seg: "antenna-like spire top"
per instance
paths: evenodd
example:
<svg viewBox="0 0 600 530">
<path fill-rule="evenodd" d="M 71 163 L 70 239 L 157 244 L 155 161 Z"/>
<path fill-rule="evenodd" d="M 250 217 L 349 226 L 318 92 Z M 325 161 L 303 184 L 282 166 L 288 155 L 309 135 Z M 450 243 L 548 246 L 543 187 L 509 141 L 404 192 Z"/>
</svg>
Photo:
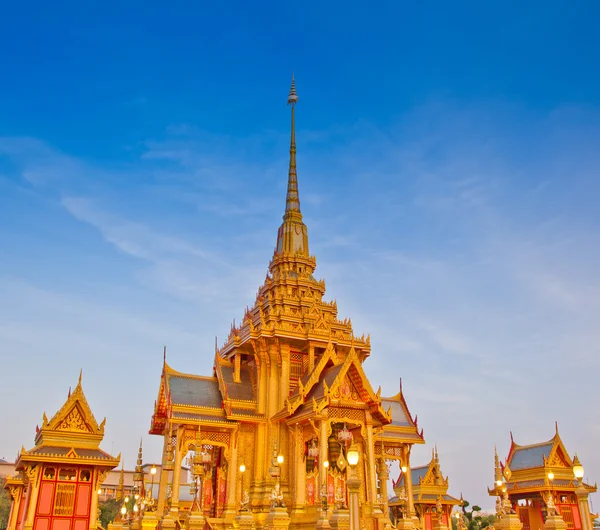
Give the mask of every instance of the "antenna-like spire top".
<svg viewBox="0 0 600 530">
<path fill-rule="evenodd" d="M 296 166 L 295 118 L 295 106 L 298 100 L 294 78 L 293 76 L 287 104 L 291 105 L 291 130 L 289 167 L 285 211 L 283 217 L 283 222 L 279 229 L 276 243 L 274 258 L 270 265 L 272 272 L 279 264 L 278 258 L 293 256 L 310 259 L 308 241 L 308 233 L 307 228 L 303 221 L 300 206 Z M 314 269 L 314 264 L 308 261 L 301 267 L 311 273 Z"/>
<path fill-rule="evenodd" d="M 300 213 L 300 207 L 296 168 L 296 153 L 295 130 L 295 105 L 298 101 L 298 97 L 296 91 L 294 76 L 292 74 L 292 79 L 290 91 L 288 97 L 288 104 L 292 106 L 291 113 L 291 130 L 290 153 L 287 194 L 286 199 L 286 206 L 284 219 L 292 212 Z"/>
<path fill-rule="evenodd" d="M 293 105 L 298 102 L 298 97 L 296 91 L 294 76 L 294 74 L 292 74 L 292 78 L 290 91 L 288 97 L 288 104 Z"/>
</svg>

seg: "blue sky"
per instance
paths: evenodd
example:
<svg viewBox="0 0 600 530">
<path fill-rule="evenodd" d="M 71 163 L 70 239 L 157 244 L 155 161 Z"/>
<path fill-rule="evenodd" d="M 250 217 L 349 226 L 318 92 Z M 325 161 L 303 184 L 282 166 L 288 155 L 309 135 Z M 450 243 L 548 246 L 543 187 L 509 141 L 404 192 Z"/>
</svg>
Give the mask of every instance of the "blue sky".
<svg viewBox="0 0 600 530">
<path fill-rule="evenodd" d="M 341 317 L 351 317 L 356 334 L 371 333 L 373 350 L 365 368 L 375 387 L 381 383 L 384 394 L 396 394 L 400 377 L 412 412 L 418 414 L 429 446 L 415 451 L 415 464 L 426 461 L 435 442 L 453 493 L 490 507 L 485 487 L 493 482 L 493 444 L 506 455 L 511 430 L 519 444 L 550 439 L 557 420 L 568 449 L 578 453 L 592 482 L 600 477 L 597 374 L 600 367 L 600 215 L 598 211 L 600 156 L 600 44 L 597 29 L 600 8 L 596 2 L 432 2 L 425 6 L 400 2 L 328 2 L 96 3 L 14 3 L 4 7 L 0 28 L 0 335 L 3 346 L 0 457 L 12 458 L 22 444 L 29 447 L 43 412 L 55 413 L 83 367 L 85 392 L 97 417 L 108 417 L 105 449 L 124 453 L 126 466 L 133 466 L 139 437 L 147 432 L 166 343 L 170 365 L 184 372 L 210 373 L 216 336 L 225 338 L 233 318 L 240 318 L 264 278 L 284 208 L 290 111 L 285 104 L 293 69 L 300 99 L 297 111 L 298 168 L 301 203 L 319 276 L 327 280 L 327 297 L 337 299 Z M 147 459 L 159 459 L 160 439 L 146 437 Z"/>
</svg>

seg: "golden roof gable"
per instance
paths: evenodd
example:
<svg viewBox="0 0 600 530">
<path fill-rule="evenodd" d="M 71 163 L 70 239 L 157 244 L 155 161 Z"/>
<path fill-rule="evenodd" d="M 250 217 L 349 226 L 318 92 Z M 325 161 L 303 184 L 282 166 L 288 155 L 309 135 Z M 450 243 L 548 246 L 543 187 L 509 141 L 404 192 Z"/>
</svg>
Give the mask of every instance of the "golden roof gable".
<svg viewBox="0 0 600 530">
<path fill-rule="evenodd" d="M 35 446 L 28 451 L 23 447 L 17 459 L 16 468 L 20 471 L 27 462 L 80 462 L 111 468 L 118 464 L 120 457 L 115 458 L 98 447 L 104 436 L 105 418 L 99 425 L 90 408 L 82 387 L 82 373 L 80 372 L 78 383 L 74 390 L 69 392 L 68 398 L 63 405 L 49 420 L 44 412 L 41 428 L 36 426 Z"/>
<path fill-rule="evenodd" d="M 39 445 L 47 443 L 70 444 L 83 447 L 97 447 L 104 436 L 104 429 L 106 418 L 98 424 L 90 408 L 82 387 L 82 373 L 80 372 L 79 380 L 74 390 L 70 392 L 67 399 L 61 408 L 48 420 L 44 412 L 41 428 L 36 431 L 35 445 Z"/>
</svg>

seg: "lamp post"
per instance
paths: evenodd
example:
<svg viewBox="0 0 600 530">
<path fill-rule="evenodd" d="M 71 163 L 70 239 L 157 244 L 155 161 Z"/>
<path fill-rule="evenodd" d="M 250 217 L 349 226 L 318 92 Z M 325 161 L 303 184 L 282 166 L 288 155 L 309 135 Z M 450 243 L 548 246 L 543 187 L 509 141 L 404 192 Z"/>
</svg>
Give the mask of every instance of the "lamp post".
<svg viewBox="0 0 600 530">
<path fill-rule="evenodd" d="M 150 498 L 153 498 L 153 493 L 154 479 L 157 472 L 157 468 L 153 465 L 151 468 L 150 472 L 151 476 L 151 493 Z"/>
<path fill-rule="evenodd" d="M 347 459 L 350 469 L 350 475 L 347 480 L 347 485 L 349 493 L 350 515 L 350 530 L 359 530 L 359 502 L 358 495 L 360 484 L 356 471 L 356 467 L 359 461 L 360 454 L 358 448 L 355 444 L 352 444 L 347 452 Z"/>
<path fill-rule="evenodd" d="M 246 465 L 242 464 L 238 467 L 241 475 L 241 481 L 240 504 L 240 511 L 247 511 L 249 499 L 247 494 L 244 488 L 244 474 L 246 470 Z"/>
<path fill-rule="evenodd" d="M 592 530 L 592 518 L 589 509 L 588 499 L 589 493 L 583 482 L 584 469 L 576 454 L 573 461 L 573 473 L 578 483 L 575 494 L 576 493 L 580 516 L 582 523 L 582 530 Z"/>
<path fill-rule="evenodd" d="M 326 459 L 323 463 L 324 475 L 321 481 L 321 490 L 320 492 L 322 517 L 327 517 L 328 511 L 328 471 L 329 463 Z"/>
</svg>

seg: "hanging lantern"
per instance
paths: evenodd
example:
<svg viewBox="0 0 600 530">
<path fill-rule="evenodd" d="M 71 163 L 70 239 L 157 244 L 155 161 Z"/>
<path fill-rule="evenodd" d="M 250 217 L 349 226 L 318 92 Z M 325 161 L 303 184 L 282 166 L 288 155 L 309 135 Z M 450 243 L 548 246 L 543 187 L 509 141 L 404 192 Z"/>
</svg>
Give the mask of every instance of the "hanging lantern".
<svg viewBox="0 0 600 530">
<path fill-rule="evenodd" d="M 351 446 L 351 444 L 353 440 L 353 435 L 347 428 L 345 423 L 344 426 L 342 430 L 338 433 L 338 439 L 341 444 L 347 449 L 350 444 Z"/>
<path fill-rule="evenodd" d="M 333 432 L 328 439 L 328 460 L 331 464 L 337 462 L 339 456 L 341 451 L 341 446 Z"/>
<path fill-rule="evenodd" d="M 319 452 L 319 448 L 316 439 L 313 439 L 310 446 L 308 450 L 308 455 L 309 457 L 314 459 L 318 458 Z"/>
</svg>

